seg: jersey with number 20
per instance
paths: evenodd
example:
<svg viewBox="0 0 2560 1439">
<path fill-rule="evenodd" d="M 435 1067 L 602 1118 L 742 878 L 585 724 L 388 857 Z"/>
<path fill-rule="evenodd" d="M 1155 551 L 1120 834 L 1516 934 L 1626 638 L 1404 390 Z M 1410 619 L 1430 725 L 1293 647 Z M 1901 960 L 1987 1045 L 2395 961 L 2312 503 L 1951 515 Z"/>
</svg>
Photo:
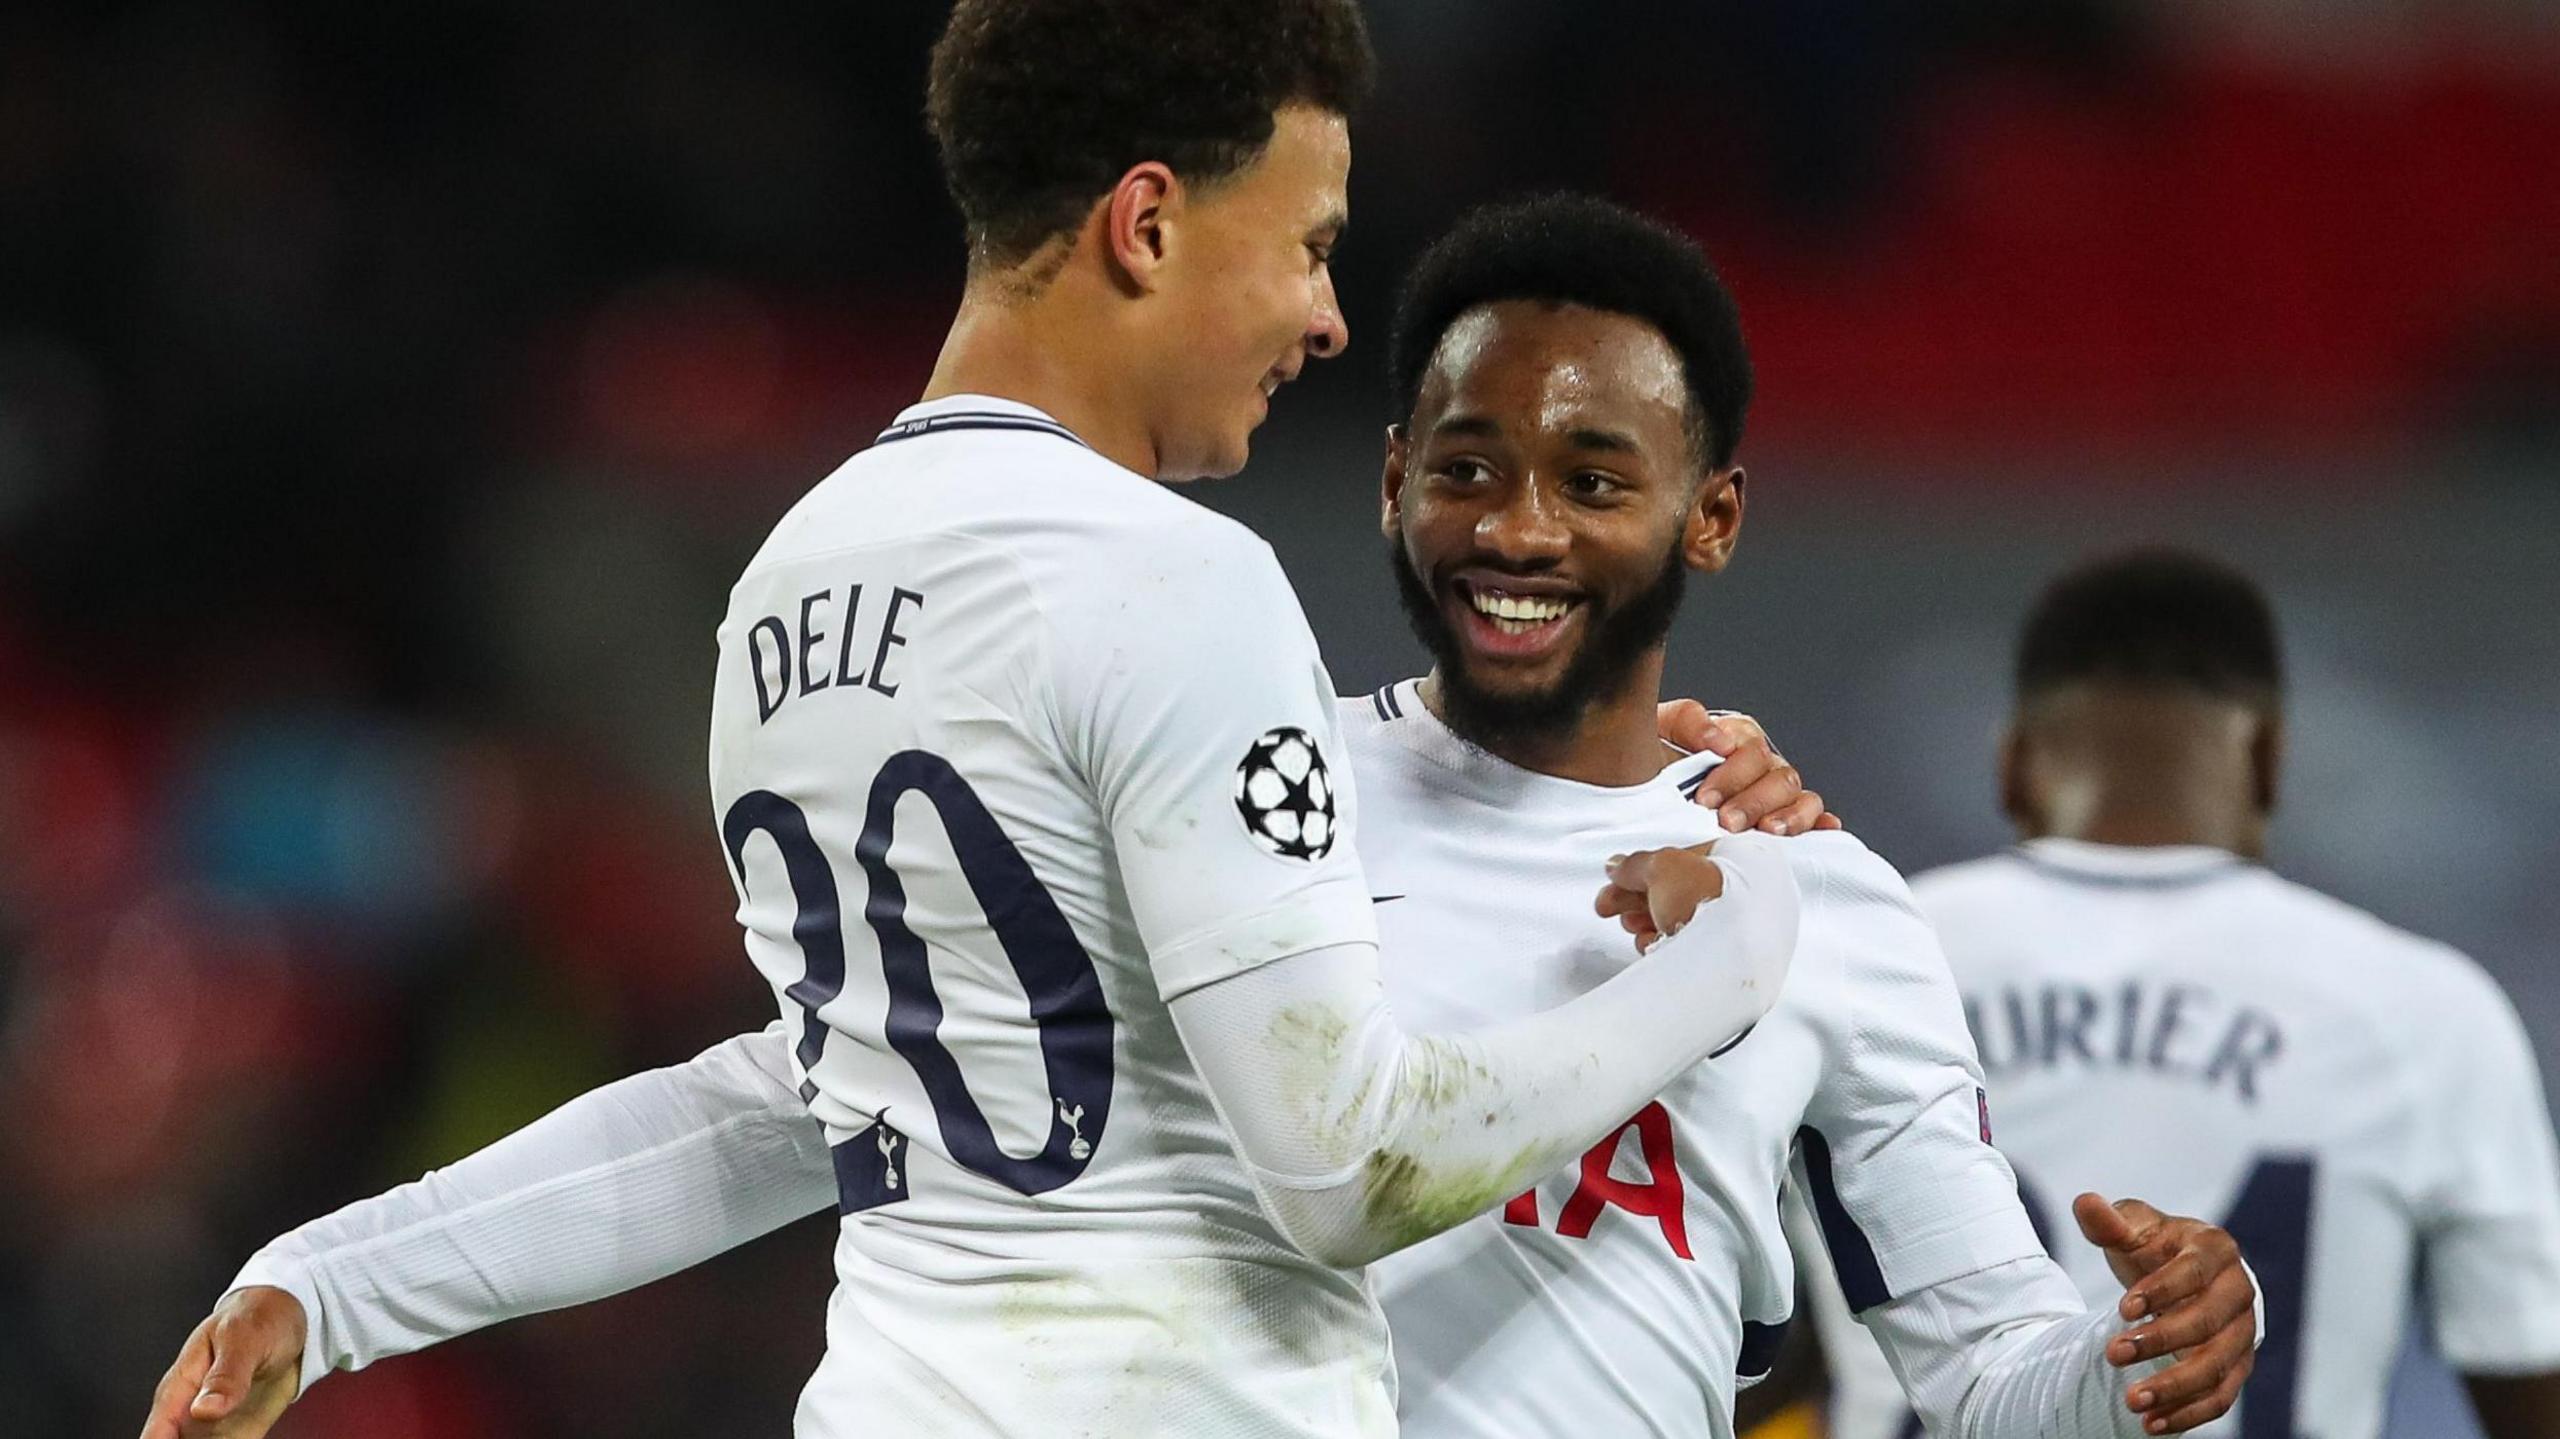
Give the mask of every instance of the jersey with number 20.
<svg viewBox="0 0 2560 1439">
<path fill-rule="evenodd" d="M 1035 409 L 963 396 L 921 405 L 792 508 L 741 577 L 721 629 L 709 777 L 752 959 L 777 996 L 802 1094 L 833 1147 L 842 1218 L 826 1358 L 801 1401 L 800 1436 L 1168 1432 L 1307 1436 L 1393 1432 L 1383 1320 L 1360 1281 L 1287 1248 L 1266 1219 L 1164 1007 L 1179 995 L 1290 954 L 1376 936 L 1348 834 L 1353 796 L 1336 737 L 1333 692 L 1296 602 L 1266 545 L 1238 526 L 1095 454 Z"/>
</svg>

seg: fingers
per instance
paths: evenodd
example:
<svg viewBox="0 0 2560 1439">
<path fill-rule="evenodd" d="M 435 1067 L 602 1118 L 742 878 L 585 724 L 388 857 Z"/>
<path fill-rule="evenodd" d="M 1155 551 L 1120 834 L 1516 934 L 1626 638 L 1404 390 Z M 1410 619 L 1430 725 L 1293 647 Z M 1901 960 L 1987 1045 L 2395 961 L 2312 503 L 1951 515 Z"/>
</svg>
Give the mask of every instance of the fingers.
<svg viewBox="0 0 2560 1439">
<path fill-rule="evenodd" d="M 1706 711 L 1694 701 L 1672 701 L 1659 707 L 1659 732 L 1681 748 L 1717 754 L 1725 761 L 1710 772 L 1693 796 L 1698 804 L 1718 811 L 1719 824 L 1728 832 L 1741 833 L 1755 828 L 1776 835 L 1802 834 L 1817 829 L 1841 829 L 1841 821 L 1827 812 L 1819 795 L 1806 789 L 1800 771 L 1780 755 L 1759 723 L 1746 714 Z"/>
<path fill-rule="evenodd" d="M 2111 1269 L 2118 1282 L 2130 1290 L 2174 1255 L 2184 1235 L 2164 1225 L 2157 1211 L 2140 1200 L 2124 1200 L 2110 1204 L 2094 1193 L 2084 1193 L 2074 1201 L 2073 1212 L 2085 1238 L 2105 1252 Z M 2130 1293 L 2119 1311 L 2128 1319 L 2142 1317 Z"/>
<path fill-rule="evenodd" d="M 1701 710 L 1704 720 L 1699 743 L 1687 747 L 1721 756 L 1724 761 L 1708 774 L 1693 798 L 1702 806 L 1719 811 L 1719 824 L 1729 832 L 1741 833 L 1763 822 L 1804 792 L 1800 775 L 1780 757 L 1757 722 L 1748 716 L 1730 713 L 1709 714 Z M 1772 830 L 1776 833 L 1802 832 L 1798 829 Z"/>
<path fill-rule="evenodd" d="M 181 1352 L 156 1386 L 151 1406 L 141 1432 L 141 1439 L 180 1439 L 180 1426 L 189 1416 L 191 1403 L 201 1391 L 203 1379 L 212 1362 L 211 1338 L 214 1322 L 209 1319 L 199 1324 L 182 1346 Z"/>
<path fill-rule="evenodd" d="M 1658 736 L 1670 744 L 1689 753 L 1706 752 L 1724 754 L 1725 750 L 1715 747 L 1720 743 L 1726 743 L 1721 729 L 1704 705 L 1693 699 L 1676 699 L 1658 704 L 1657 717 Z"/>
<path fill-rule="evenodd" d="M 2247 1345 L 2254 1346 L 2255 1320 L 2252 1291 L 2246 1279 L 2236 1268 L 2216 1274 L 2202 1292 L 2173 1306 L 2166 1306 L 2155 1321 L 2116 1337 L 2108 1346 L 2109 1361 L 2123 1367 L 2165 1354 L 2190 1351 L 2236 1329 Z"/>
<path fill-rule="evenodd" d="M 264 1358 L 265 1344 L 257 1326 L 242 1322 L 235 1311 L 219 1314 L 213 1324 L 211 1339 L 212 1362 L 190 1407 L 191 1416 L 199 1422 L 214 1422 L 231 1414 L 250 1393 Z"/>
<path fill-rule="evenodd" d="M 2254 1360 L 2255 1322 L 2252 1286 L 2240 1261 L 2237 1245 L 2223 1229 L 2181 1216 L 2166 1216 L 2138 1199 L 2109 1204 L 2093 1193 L 2075 1199 L 2074 1214 L 2085 1237 L 2106 1250 L 2111 1265 L 2128 1286 L 2119 1311 L 2130 1320 L 2155 1315 L 2151 1322 L 2117 1337 L 2108 1345 L 2108 1361 L 2121 1367 L 2176 1354 L 2176 1363 L 2127 1386 L 2129 1408 L 2145 1414 L 2144 1429 L 2151 1434 L 2178 1433 L 2215 1419 L 2228 1410 Z"/>
<path fill-rule="evenodd" d="M 2116 1249 L 2130 1242 L 2133 1234 L 2133 1226 L 2116 1207 L 2094 1192 L 2084 1192 L 2074 1199 L 2072 1207 L 2073 1215 L 2085 1239 L 2094 1246 L 2105 1249 Z"/>
<path fill-rule="evenodd" d="M 2250 1328 L 2244 1323 L 2240 1329 L 2219 1334 L 2185 1353 L 2177 1363 L 2159 1373 L 2134 1381 L 2127 1389 L 2126 1402 L 2133 1411 L 2146 1414 L 2144 1429 L 2154 1434 L 2179 1432 L 2219 1417 L 2235 1401 L 2255 1359 L 2250 1349 Z"/>
<path fill-rule="evenodd" d="M 2128 1289 L 2120 1305 L 2120 1314 L 2129 1319 L 2167 1312 L 2205 1291 L 2232 1262 L 2225 1256 L 2206 1247 L 2186 1246 Z"/>
<path fill-rule="evenodd" d="M 1651 850 L 1610 858 L 1610 883 L 1595 900 L 1595 910 L 1604 917 L 1614 916 L 1639 940 L 1639 949 L 1650 948 L 1650 938 L 1676 934 L 1703 904 L 1723 894 L 1724 873 L 1707 855 L 1712 845 L 1692 849 Z"/>
<path fill-rule="evenodd" d="M 2205 1395 L 2170 1408 L 2171 1400 L 2155 1401 L 2154 1410 L 2161 1410 L 2145 1420 L 2146 1432 L 2154 1434 L 2182 1433 L 2202 1426 L 2228 1413 L 2236 1402 L 2246 1379 L 2254 1366 L 2254 1356 L 2243 1355 Z"/>
<path fill-rule="evenodd" d="M 1842 827 L 1837 819 L 1827 814 L 1822 796 L 1808 789 L 1803 790 L 1792 799 L 1778 806 L 1756 825 L 1761 831 L 1776 835 L 1796 835 L 1823 828 L 1837 829 Z M 1832 821 L 1826 826 L 1823 822 L 1826 818 Z"/>
</svg>

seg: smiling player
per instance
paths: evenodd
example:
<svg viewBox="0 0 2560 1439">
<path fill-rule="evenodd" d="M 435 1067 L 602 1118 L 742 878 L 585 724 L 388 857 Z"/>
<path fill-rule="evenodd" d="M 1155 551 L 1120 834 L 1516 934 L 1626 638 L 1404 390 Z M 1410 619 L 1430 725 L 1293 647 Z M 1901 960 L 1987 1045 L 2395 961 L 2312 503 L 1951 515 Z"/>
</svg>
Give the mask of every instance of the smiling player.
<svg viewBox="0 0 2560 1439">
<path fill-rule="evenodd" d="M 2083 1194 L 2075 1212 L 2086 1236 L 2132 1286 L 2125 1313 L 2082 1313 L 2079 1295 L 2042 1251 L 1983 1123 L 1981 1077 L 1938 946 L 1894 871 L 1844 832 L 1788 841 L 1804 902 L 1798 953 L 1780 1004 L 1726 1054 L 1685 1074 L 1580 1162 L 1447 1236 L 1383 1260 L 1374 1270 L 1394 1331 L 1406 1432 L 1436 1438 L 1546 1432 L 1728 1436 L 1735 1380 L 1763 1373 L 1793 1306 L 1779 1190 L 1798 1187 L 1822 1216 L 1828 1253 L 1935 1434 L 1968 1437 L 2173 1433 L 2222 1413 L 2250 1366 L 2253 1290 L 2221 1230 Z M 1398 1011 L 1425 1023 L 1494 1023 L 1604 982 L 1617 966 L 1609 915 L 1646 934 L 1648 919 L 1614 894 L 1576 920 L 1584 885 L 1563 856 L 1585 842 L 1631 852 L 1713 834 L 1683 793 L 1713 773 L 1703 758 L 1663 768 L 1652 721 L 1668 634 L 1688 576 L 1724 568 L 1744 519 L 1744 473 L 1732 462 L 1752 381 L 1731 299 L 1688 241 L 1604 203 L 1564 197 L 1478 213 L 1424 257 L 1403 292 L 1389 363 L 1400 415 L 1384 469 L 1383 524 L 1400 596 L 1434 663 L 1429 676 L 1384 688 L 1346 716 L 1373 877 L 1406 900 L 1378 911 Z M 1512 960 L 1520 935 L 1540 935 L 1542 961 Z"/>
</svg>

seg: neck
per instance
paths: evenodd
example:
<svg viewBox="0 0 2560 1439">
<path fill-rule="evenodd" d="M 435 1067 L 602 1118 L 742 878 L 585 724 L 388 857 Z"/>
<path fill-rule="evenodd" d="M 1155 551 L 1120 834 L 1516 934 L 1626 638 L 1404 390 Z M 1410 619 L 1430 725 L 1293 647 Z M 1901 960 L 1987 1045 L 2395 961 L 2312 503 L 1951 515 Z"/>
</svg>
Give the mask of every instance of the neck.
<svg viewBox="0 0 2560 1439">
<path fill-rule="evenodd" d="M 1150 479 L 1159 475 L 1160 454 L 1133 398 L 1128 369 L 1110 360 L 1114 346 L 1107 323 L 1090 314 L 1074 274 L 1058 274 L 1034 295 L 1017 295 L 1017 271 L 973 275 L 921 399 L 934 400 L 962 394 L 979 394 L 1016 401 L 1043 410 L 1109 460 Z"/>
<path fill-rule="evenodd" d="M 2137 793 L 2138 782 L 2120 777 L 2090 777 L 2085 783 L 2056 791 L 2045 824 L 2026 826 L 2028 837 L 2056 836 L 2101 844 L 2135 847 L 2194 845 L 2223 849 L 2254 860 L 2264 857 L 2266 827 L 2263 818 L 2234 806 L 2177 802 L 2177 797 Z"/>
<path fill-rule="evenodd" d="M 1657 715 L 1664 655 L 1658 647 L 1639 659 L 1616 692 L 1590 700 L 1572 724 L 1551 732 L 1473 734 L 1452 720 L 1443 698 L 1440 671 L 1436 666 L 1419 687 L 1426 707 L 1463 739 L 1521 769 L 1598 786 L 1622 787 L 1644 783 L 1657 775 L 1672 756 L 1660 738 Z"/>
</svg>

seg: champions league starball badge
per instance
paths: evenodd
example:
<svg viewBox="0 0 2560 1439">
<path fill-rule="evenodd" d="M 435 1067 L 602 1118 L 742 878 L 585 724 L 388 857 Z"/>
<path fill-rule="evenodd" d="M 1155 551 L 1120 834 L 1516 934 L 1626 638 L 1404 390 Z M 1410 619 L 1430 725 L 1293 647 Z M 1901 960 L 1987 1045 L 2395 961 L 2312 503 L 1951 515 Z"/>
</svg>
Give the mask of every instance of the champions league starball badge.
<svg viewBox="0 0 2560 1439">
<path fill-rule="evenodd" d="M 1249 836 L 1266 851 L 1284 858 L 1311 862 L 1323 858 L 1332 848 L 1336 830 L 1336 809 L 1330 775 L 1313 737 L 1293 726 L 1268 730 L 1250 746 L 1238 767 L 1234 793 L 1236 807 Z"/>
</svg>

